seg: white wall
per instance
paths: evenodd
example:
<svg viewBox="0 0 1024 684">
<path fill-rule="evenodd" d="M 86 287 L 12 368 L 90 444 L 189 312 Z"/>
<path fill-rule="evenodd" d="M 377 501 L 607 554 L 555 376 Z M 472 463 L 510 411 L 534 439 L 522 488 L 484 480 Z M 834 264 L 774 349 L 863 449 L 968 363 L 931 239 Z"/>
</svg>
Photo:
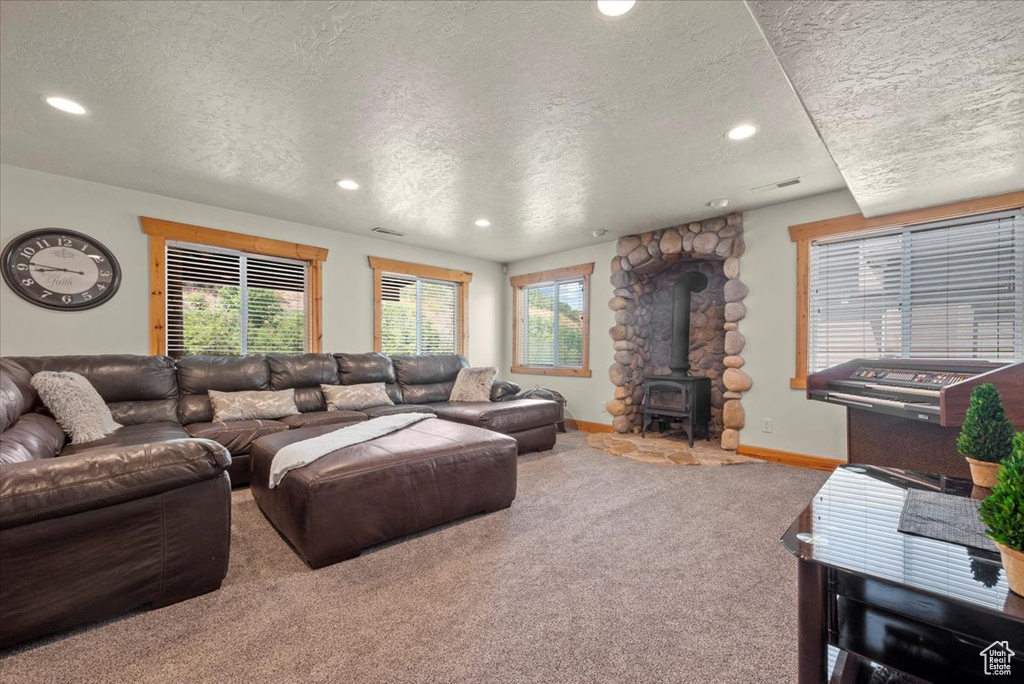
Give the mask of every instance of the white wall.
<svg viewBox="0 0 1024 684">
<path fill-rule="evenodd" d="M 604 409 L 604 403 L 613 398 L 614 387 L 607 376 L 614 352 L 608 329 L 614 325 L 614 315 L 607 305 L 613 294 L 610 278 L 610 261 L 616 254 L 616 243 L 612 241 L 509 264 L 509 276 L 513 276 L 594 262 L 594 272 L 591 277 L 590 294 L 590 367 L 592 374 L 591 378 L 520 374 L 507 376 L 525 389 L 539 386 L 556 390 L 567 397 L 566 416 L 574 419 L 591 422 L 610 423 L 611 417 Z M 501 371 L 507 375 L 512 364 L 511 352 L 512 328 L 512 288 L 506 279 L 505 305 L 507 313 L 504 328 L 505 356 Z"/>
<path fill-rule="evenodd" d="M 796 244 L 790 240 L 787 228 L 791 225 L 860 212 L 850 192 L 842 191 L 755 210 L 744 213 L 746 252 L 741 259 L 741 278 L 751 289 L 745 301 L 748 311 L 747 317 L 740 322 L 740 330 L 746 339 L 743 355 L 746 362 L 744 368 L 753 379 L 753 387 L 743 397 L 746 425 L 741 432 L 740 444 L 846 460 L 846 428 L 845 409 L 806 399 L 805 390 L 790 390 L 789 383 L 795 370 L 796 326 Z M 772 433 L 761 433 L 762 419 L 772 419 Z"/>
<path fill-rule="evenodd" d="M 148 237 L 140 231 L 139 215 L 325 247 L 331 251 L 325 264 L 323 288 L 324 351 L 369 351 L 372 347 L 372 272 L 366 258 L 371 255 L 473 272 L 470 288 L 469 360 L 476 365 L 497 365 L 503 360 L 504 288 L 508 287 L 497 263 L 360 236 L 4 165 L 0 167 L 0 245 L 29 229 L 60 227 L 80 231 L 101 241 L 114 252 L 123 270 L 122 288 L 107 304 L 83 312 L 57 312 L 39 308 L 18 298 L 7 286 L 0 286 L 0 355 L 26 355 L 114 353 L 148 354 Z"/>
</svg>

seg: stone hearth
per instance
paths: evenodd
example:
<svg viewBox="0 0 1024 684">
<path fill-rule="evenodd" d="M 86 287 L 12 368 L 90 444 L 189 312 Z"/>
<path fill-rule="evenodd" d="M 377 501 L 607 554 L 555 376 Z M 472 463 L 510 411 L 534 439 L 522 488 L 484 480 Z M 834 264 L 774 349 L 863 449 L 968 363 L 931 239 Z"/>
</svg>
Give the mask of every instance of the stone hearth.
<svg viewBox="0 0 1024 684">
<path fill-rule="evenodd" d="M 740 279 L 740 257 L 745 249 L 741 214 L 731 215 L 621 238 L 611 265 L 615 297 L 608 304 L 615 313 L 615 325 L 610 331 L 616 353 L 608 375 L 615 386 L 614 398 L 606 404 L 617 433 L 638 432 L 641 424 L 640 404 L 644 393 L 644 378 L 669 374 L 668 362 L 671 348 L 672 312 L 671 283 L 685 271 L 699 271 L 708 276 L 708 287 L 691 298 L 690 361 L 692 373 L 712 379 L 712 431 L 724 449 L 735 450 L 745 418 L 740 398 L 753 382 L 742 369 L 744 339 L 738 328 L 747 311 L 743 301 L 749 290 Z"/>
<path fill-rule="evenodd" d="M 587 445 L 600 449 L 613 456 L 620 456 L 655 465 L 692 465 L 719 466 L 765 462 L 720 449 L 717 445 L 699 439 L 692 448 L 680 438 L 656 434 L 649 434 L 643 438 L 634 434 L 591 433 L 587 437 Z"/>
</svg>

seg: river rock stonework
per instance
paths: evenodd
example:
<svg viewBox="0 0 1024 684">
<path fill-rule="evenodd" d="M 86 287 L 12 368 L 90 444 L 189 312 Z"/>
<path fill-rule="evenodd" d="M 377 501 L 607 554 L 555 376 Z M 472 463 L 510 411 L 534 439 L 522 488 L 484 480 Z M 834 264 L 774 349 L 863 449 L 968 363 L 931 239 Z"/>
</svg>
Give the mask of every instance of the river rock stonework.
<svg viewBox="0 0 1024 684">
<path fill-rule="evenodd" d="M 639 432 L 642 418 L 640 410 L 645 378 L 670 373 L 668 366 L 671 350 L 672 312 L 671 283 L 685 271 L 700 271 L 708 276 L 709 286 L 691 298 L 691 373 L 712 379 L 712 431 L 724 449 L 735 450 L 745 418 L 741 403 L 742 393 L 750 389 L 753 380 L 742 370 L 745 339 L 740 331 L 747 310 L 743 302 L 749 290 L 741 279 L 740 259 L 745 249 L 742 214 L 731 215 L 620 238 L 611 265 L 611 282 L 616 291 L 608 306 L 615 312 L 616 325 L 609 330 L 616 354 L 608 375 L 615 386 L 614 396 L 607 405 L 616 433 Z"/>
</svg>

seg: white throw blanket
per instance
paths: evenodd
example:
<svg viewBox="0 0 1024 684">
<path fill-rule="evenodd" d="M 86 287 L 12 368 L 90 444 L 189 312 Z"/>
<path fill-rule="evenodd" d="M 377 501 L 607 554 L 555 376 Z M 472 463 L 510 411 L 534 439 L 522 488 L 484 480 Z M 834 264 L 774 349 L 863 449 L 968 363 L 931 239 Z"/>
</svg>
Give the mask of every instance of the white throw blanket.
<svg viewBox="0 0 1024 684">
<path fill-rule="evenodd" d="M 287 445 L 278 451 L 273 458 L 270 471 L 269 488 L 275 488 L 287 472 L 305 466 L 334 451 L 390 434 L 425 419 L 435 418 L 434 414 L 418 413 L 400 413 L 376 418 L 363 422 L 340 428 L 322 435 Z"/>
</svg>

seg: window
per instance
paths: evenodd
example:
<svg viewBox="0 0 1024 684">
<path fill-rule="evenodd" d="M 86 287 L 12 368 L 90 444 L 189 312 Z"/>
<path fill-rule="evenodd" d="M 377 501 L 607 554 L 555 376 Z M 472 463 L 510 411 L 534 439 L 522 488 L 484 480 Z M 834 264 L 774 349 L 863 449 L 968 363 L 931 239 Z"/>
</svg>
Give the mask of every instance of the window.
<svg viewBox="0 0 1024 684">
<path fill-rule="evenodd" d="M 589 281 L 593 268 L 593 263 L 556 270 L 512 277 L 514 310 L 513 319 L 513 373 L 525 373 L 589 377 L 589 319 L 588 315 Z"/>
<path fill-rule="evenodd" d="M 470 273 L 370 257 L 370 265 L 374 272 L 375 350 L 394 355 L 465 353 L 468 338 L 467 319 L 468 285 L 472 278 Z"/>
<path fill-rule="evenodd" d="M 1024 357 L 1024 212 L 1017 208 L 983 214 L 977 213 L 979 204 L 991 209 L 1019 206 L 1024 193 L 1001 196 L 876 219 L 849 217 L 790 228 L 791 234 L 798 243 L 798 299 L 803 316 L 798 316 L 797 376 L 790 385 L 804 387 L 807 371 L 814 372 L 859 357 L 1014 359 Z M 849 230 L 847 221 L 854 218 L 878 225 L 874 230 Z M 975 213 L 955 211 L 963 204 L 973 208 Z M 925 223 L 923 217 L 942 219 Z"/>
<path fill-rule="evenodd" d="M 143 230 L 150 235 L 151 292 L 150 307 L 150 353 L 177 356 L 197 354 L 297 353 L 321 350 L 321 267 L 328 250 L 142 217 Z"/>
<path fill-rule="evenodd" d="M 173 356 L 200 354 L 300 353 L 307 351 L 306 336 L 307 299 L 306 292 L 307 264 L 302 261 L 250 255 L 239 251 L 178 242 L 166 242 L 166 354 Z"/>
<path fill-rule="evenodd" d="M 390 354 L 456 354 L 457 342 L 458 300 L 456 283 L 383 272 L 381 290 L 382 321 L 381 326 L 381 351 Z"/>
</svg>

